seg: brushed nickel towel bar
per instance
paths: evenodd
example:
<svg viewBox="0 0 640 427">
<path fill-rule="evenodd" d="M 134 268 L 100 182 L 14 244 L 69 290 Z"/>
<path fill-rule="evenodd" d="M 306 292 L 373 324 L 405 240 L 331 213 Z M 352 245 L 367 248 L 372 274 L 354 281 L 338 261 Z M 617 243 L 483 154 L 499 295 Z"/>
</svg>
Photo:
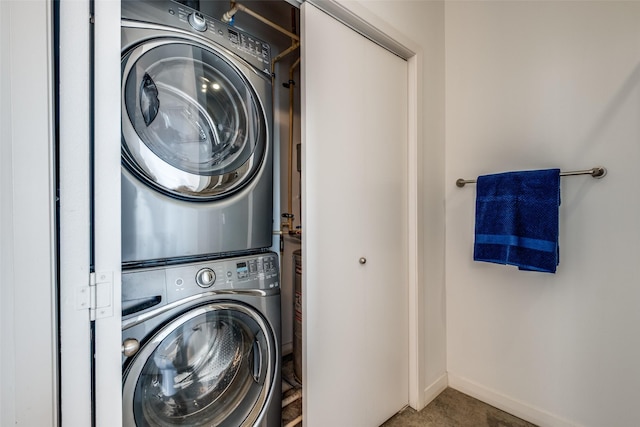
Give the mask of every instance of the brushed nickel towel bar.
<svg viewBox="0 0 640 427">
<path fill-rule="evenodd" d="M 588 175 L 590 175 L 594 178 L 602 179 L 607 173 L 606 168 L 602 167 L 596 167 L 586 170 L 570 171 L 564 172 L 560 172 L 560 176 Z M 467 184 L 471 184 L 476 183 L 476 179 L 468 180 L 462 179 L 458 179 L 455 184 L 459 187 L 463 187 Z"/>
</svg>

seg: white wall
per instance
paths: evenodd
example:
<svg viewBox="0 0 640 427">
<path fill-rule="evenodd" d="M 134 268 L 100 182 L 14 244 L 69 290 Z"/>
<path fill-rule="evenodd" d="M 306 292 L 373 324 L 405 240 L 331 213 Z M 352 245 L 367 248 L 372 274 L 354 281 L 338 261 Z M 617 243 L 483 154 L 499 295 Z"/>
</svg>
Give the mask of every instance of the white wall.
<svg viewBox="0 0 640 427">
<path fill-rule="evenodd" d="M 640 332 L 640 226 L 640 192 L 636 178 L 640 149 L 640 2 L 532 2 L 458 1 L 446 3 L 446 182 L 447 365 L 451 385 L 543 425 L 567 425 L 632 427 L 640 425 Z M 601 164 L 610 171 L 602 181 L 580 176 L 561 179 L 560 264 L 556 275 L 518 271 L 514 267 L 472 262 L 475 189 L 472 185 L 458 190 L 454 180 L 500 171 L 557 167 L 567 170 L 590 168 Z"/>
<path fill-rule="evenodd" d="M 300 50 L 298 49 L 276 64 L 274 84 L 274 141 L 280 141 L 275 148 L 279 161 L 279 170 L 278 163 L 274 163 L 274 184 L 279 183 L 278 187 L 274 189 L 274 230 L 283 230 L 284 249 L 280 254 L 281 314 L 282 321 L 281 328 L 281 342 L 283 354 L 287 354 L 293 351 L 294 303 L 294 293 L 293 252 L 301 248 L 301 238 L 288 236 L 288 229 L 280 226 L 286 220 L 281 217 L 282 213 L 288 212 L 288 171 L 287 167 L 289 144 L 289 89 L 282 86 L 289 80 L 289 68 L 300 55 Z M 292 191 L 292 212 L 295 216 L 292 229 L 301 224 L 300 199 L 300 174 L 296 168 L 296 144 L 300 143 L 300 66 L 294 69 L 293 81 L 294 107 Z M 272 57 L 291 46 L 291 39 L 287 44 L 281 43 L 272 46 Z M 279 21 L 284 28 L 291 30 L 290 13 L 282 13 Z M 275 235 L 274 240 L 274 250 L 279 250 L 280 236 Z M 297 31 L 300 32 L 300 20 L 297 19 Z M 271 40 L 278 40 L 272 36 Z"/>
<path fill-rule="evenodd" d="M 445 163 L 444 128 L 444 1 L 374 1 L 360 0 L 358 4 L 378 17 L 380 26 L 385 30 L 394 29 L 400 36 L 400 41 L 407 39 L 417 51 L 419 60 L 419 87 L 422 103 L 418 107 L 419 117 L 418 154 L 419 158 L 418 209 L 418 269 L 419 297 L 421 309 L 418 321 L 418 331 L 422 360 L 418 361 L 419 381 L 423 394 L 420 406 L 429 402 L 446 386 L 445 298 L 444 249 L 444 187 L 444 167 Z M 353 2 L 345 1 L 347 7 Z M 393 30 L 390 35 L 395 35 Z"/>
<path fill-rule="evenodd" d="M 55 289 L 53 237 L 53 207 L 51 95 L 51 16 L 48 1 L 11 2 L 1 1 L 0 7 L 0 272 L 0 425 L 57 426 L 57 391 Z M 25 25 L 24 17 L 28 17 L 29 25 Z"/>
</svg>

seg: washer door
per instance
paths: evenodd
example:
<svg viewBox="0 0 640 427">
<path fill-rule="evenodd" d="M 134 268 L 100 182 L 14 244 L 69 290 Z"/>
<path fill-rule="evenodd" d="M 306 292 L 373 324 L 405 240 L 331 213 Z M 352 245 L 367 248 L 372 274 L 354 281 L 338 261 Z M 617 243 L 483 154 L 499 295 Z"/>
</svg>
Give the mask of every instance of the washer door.
<svg viewBox="0 0 640 427">
<path fill-rule="evenodd" d="M 122 58 L 122 104 L 123 164 L 143 181 L 160 191 L 179 198 L 195 200 L 214 200 L 225 196 L 241 188 L 250 181 L 260 167 L 266 148 L 267 134 L 264 111 L 251 85 L 238 68 L 214 50 L 195 43 L 169 39 L 158 39 L 142 43 L 125 52 Z"/>
<path fill-rule="evenodd" d="M 213 303 L 190 310 L 166 325 L 144 344 L 124 373 L 123 384 L 123 427 L 158 427 L 184 425 L 194 426 L 209 425 L 234 427 L 251 426 L 261 417 L 273 382 L 276 353 L 273 334 L 263 318 L 253 308 L 237 303 Z"/>
</svg>

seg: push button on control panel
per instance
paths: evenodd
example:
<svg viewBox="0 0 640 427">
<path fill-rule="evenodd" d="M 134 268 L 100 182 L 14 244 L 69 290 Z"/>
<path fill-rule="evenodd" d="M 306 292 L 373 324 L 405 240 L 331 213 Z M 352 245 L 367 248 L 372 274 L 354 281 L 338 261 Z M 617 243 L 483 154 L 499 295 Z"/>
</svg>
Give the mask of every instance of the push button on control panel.
<svg viewBox="0 0 640 427">
<path fill-rule="evenodd" d="M 215 282 L 216 278 L 215 272 L 210 268 L 203 268 L 197 272 L 196 277 L 196 281 L 197 285 L 203 288 L 207 288 L 212 286 Z"/>
</svg>

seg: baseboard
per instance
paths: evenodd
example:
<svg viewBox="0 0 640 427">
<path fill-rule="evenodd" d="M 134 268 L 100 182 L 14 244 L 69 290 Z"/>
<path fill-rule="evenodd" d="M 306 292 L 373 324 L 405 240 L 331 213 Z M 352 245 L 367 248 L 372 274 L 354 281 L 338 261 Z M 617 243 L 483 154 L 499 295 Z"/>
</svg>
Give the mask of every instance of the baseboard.
<svg viewBox="0 0 640 427">
<path fill-rule="evenodd" d="M 422 394 L 419 404 L 419 408 L 413 408 L 419 410 L 420 410 L 427 406 L 432 401 L 442 392 L 447 388 L 448 384 L 447 374 L 445 373 L 431 384 L 425 388 Z"/>
<path fill-rule="evenodd" d="M 449 387 L 459 391 L 497 408 L 530 422 L 543 427 L 580 427 L 580 425 L 543 410 L 514 399 L 449 372 L 447 376 Z"/>
</svg>

